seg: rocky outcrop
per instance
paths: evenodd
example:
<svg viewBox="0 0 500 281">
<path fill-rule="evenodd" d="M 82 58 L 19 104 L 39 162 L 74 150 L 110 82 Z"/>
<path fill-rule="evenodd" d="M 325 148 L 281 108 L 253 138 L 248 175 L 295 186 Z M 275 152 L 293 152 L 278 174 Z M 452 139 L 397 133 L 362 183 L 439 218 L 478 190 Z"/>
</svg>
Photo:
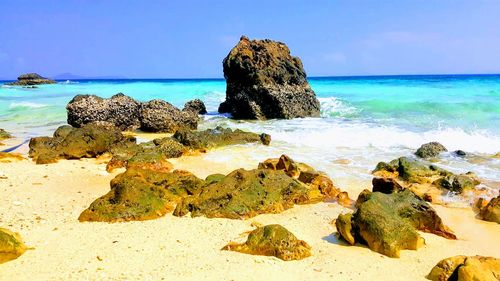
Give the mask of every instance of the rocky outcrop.
<svg viewBox="0 0 500 281">
<path fill-rule="evenodd" d="M 126 165 L 127 171 L 119 175 L 111 182 L 111 191 L 102 197 L 95 200 L 88 209 L 84 211 L 80 217 L 80 221 L 119 221 L 151 219 L 161 216 L 175 208 L 174 215 L 181 216 L 191 213 L 191 216 L 200 216 L 239 219 L 249 218 L 262 213 L 279 213 L 298 204 L 314 203 L 329 199 L 347 200 L 347 195 L 335 188 L 328 177 L 312 170 L 310 172 L 312 180 L 296 178 L 288 175 L 283 169 L 262 168 L 251 170 L 238 169 L 226 175 L 217 174 L 208 176 L 204 181 L 187 172 L 183 171 L 169 171 L 173 168 L 162 155 L 140 153 L 128 160 Z"/>
<path fill-rule="evenodd" d="M 388 163 L 384 162 L 378 163 L 373 173 L 376 177 L 389 178 L 397 178 L 404 187 L 412 189 L 414 192 L 419 193 L 415 187 L 419 184 L 425 184 L 459 193 L 474 189 L 480 182 L 475 174 L 471 172 L 457 175 L 434 165 L 429 165 L 417 160 L 406 157 L 401 157 Z"/>
<path fill-rule="evenodd" d="M 374 177 L 372 180 L 372 191 L 375 192 L 379 192 L 387 194 L 389 194 L 401 191 L 404 189 L 397 181 L 396 179 L 392 178 L 380 178 Z"/>
<path fill-rule="evenodd" d="M 455 256 L 441 260 L 437 265 L 433 267 L 427 278 L 433 281 L 480 281 L 496 281 L 500 280 L 500 259 L 491 257 L 475 256 Z"/>
<path fill-rule="evenodd" d="M 291 56 L 288 47 L 283 43 L 270 40 L 250 40 L 243 35 L 237 45 L 232 49 L 223 62 L 224 76 L 226 80 L 226 99 L 219 107 L 219 113 L 231 113 L 232 117 L 238 119 L 289 119 L 299 117 L 320 117 L 320 105 L 306 78 L 306 74 L 301 61 L 298 57 Z"/>
<path fill-rule="evenodd" d="M 498 197 L 492 199 L 488 202 L 484 202 L 486 200 L 482 199 L 479 199 L 479 202 L 483 202 L 485 203 L 475 203 L 478 205 L 479 209 L 479 217 L 484 220 L 487 221 L 495 222 L 500 224 L 500 195 L 496 196 Z"/>
<path fill-rule="evenodd" d="M 152 100 L 141 105 L 140 116 L 141 130 L 149 132 L 175 132 L 181 128 L 196 129 L 199 119 L 198 114 L 191 111 L 182 111 L 165 101 L 161 100 Z"/>
<path fill-rule="evenodd" d="M 185 129 L 178 130 L 172 137 L 168 137 L 156 139 L 150 142 L 125 146 L 118 146 L 110 151 L 113 156 L 107 166 L 107 171 L 112 171 L 113 169 L 127 166 L 127 163 L 132 157 L 144 154 L 154 155 L 153 154 L 161 155 L 166 158 L 176 158 L 188 154 L 201 152 L 205 152 L 210 149 L 223 146 L 230 145 L 252 143 L 262 143 L 267 145 L 270 140 L 270 136 L 265 134 L 257 134 L 249 132 L 245 132 L 240 130 L 234 130 L 227 128 L 217 127 L 214 129 L 208 129 L 204 131 L 193 131 Z"/>
<path fill-rule="evenodd" d="M 428 158 L 437 157 L 441 152 L 445 152 L 448 151 L 443 145 L 438 142 L 432 142 L 424 144 L 414 153 L 419 157 L 422 158 Z"/>
<path fill-rule="evenodd" d="M 197 114 L 201 114 L 202 115 L 207 113 L 207 111 L 204 102 L 199 99 L 193 99 L 195 100 L 188 101 L 184 106 L 183 111 L 193 112 Z"/>
<path fill-rule="evenodd" d="M 11 138 L 11 136 L 8 132 L 3 129 L 0 129 L 0 140 L 2 140 L 6 139 Z"/>
<path fill-rule="evenodd" d="M 424 239 L 418 234 L 417 230 L 431 233 L 442 236 L 449 239 L 456 239 L 456 237 L 449 228 L 444 225 L 441 219 L 430 205 L 408 190 L 396 193 L 386 194 L 378 192 L 370 192 L 366 190 L 359 197 L 356 203 L 357 210 L 351 215 L 340 215 L 336 222 L 337 229 L 341 237 L 345 239 L 351 245 L 358 242 L 368 245 L 370 249 L 390 257 L 399 257 L 400 250 L 409 249 L 415 250 L 423 246 L 425 243 Z"/>
<path fill-rule="evenodd" d="M 146 220 L 158 218 L 172 211 L 182 198 L 192 194 L 204 185 L 204 181 L 186 171 L 178 171 L 168 172 L 162 169 L 151 169 L 151 165 L 135 165 L 137 166 L 128 168 L 126 172 L 119 175 L 111 181 L 111 190 L 105 195 L 97 199 L 90 205 L 88 209 L 84 210 L 78 218 L 81 222 L 85 221 L 118 222 L 136 220 Z"/>
<path fill-rule="evenodd" d="M 93 95 L 77 95 L 67 104 L 67 123 L 75 127 L 80 127 L 86 124 L 94 122 L 107 122 L 112 124 L 122 130 L 134 130 L 140 127 L 139 115 L 141 103 L 121 93 L 119 93 L 108 99 L 103 98 Z"/>
<path fill-rule="evenodd" d="M 250 233 L 245 243 L 241 244 L 231 243 L 222 248 L 224 250 L 235 251 L 243 253 L 255 255 L 274 256 L 286 261 L 295 260 L 299 260 L 311 256 L 311 247 L 304 241 L 298 239 L 283 226 L 275 224 L 257 228 Z"/>
<path fill-rule="evenodd" d="M 123 130 L 131 130 L 140 129 L 149 132 L 168 132 L 172 133 L 181 128 L 196 129 L 199 121 L 199 116 L 191 111 L 182 111 L 165 101 L 161 100 L 154 100 L 143 103 L 137 101 L 121 93 L 119 93 L 108 99 L 103 98 L 93 95 L 77 95 L 67 104 L 68 123 L 75 127 L 80 127 L 86 124 L 96 122 L 105 122 L 113 125 Z"/>
<path fill-rule="evenodd" d="M 17 81 L 9 83 L 7 83 L 7 85 L 20 86 L 28 86 L 44 84 L 54 84 L 57 82 L 56 81 L 49 79 L 43 77 L 38 74 L 34 73 L 27 73 L 29 74 L 24 74 L 19 76 Z"/>
<path fill-rule="evenodd" d="M 178 130 L 172 137 L 185 146 L 190 148 L 192 150 L 205 150 L 217 147 L 228 145 L 242 144 L 255 142 L 256 143 L 262 143 L 266 145 L 270 144 L 270 135 L 263 133 L 259 135 L 254 133 L 244 131 L 237 129 L 234 130 L 218 126 L 215 128 L 202 131 Z"/>
<path fill-rule="evenodd" d="M 53 137 L 36 137 L 31 139 L 29 143 L 29 156 L 38 164 L 42 164 L 53 163 L 60 159 L 70 159 L 93 158 L 110 151 L 113 147 L 120 146 L 127 146 L 131 144 L 135 144 L 135 139 L 126 137 L 121 134 L 120 130 L 113 126 L 103 126 L 99 124 L 93 123 L 79 128 L 74 128 L 70 126 L 61 126 L 55 131 Z"/>
<path fill-rule="evenodd" d="M 0 264 L 17 258 L 23 254 L 28 248 L 26 246 L 23 242 L 19 234 L 15 233 L 3 228 L 0 228 Z"/>
</svg>

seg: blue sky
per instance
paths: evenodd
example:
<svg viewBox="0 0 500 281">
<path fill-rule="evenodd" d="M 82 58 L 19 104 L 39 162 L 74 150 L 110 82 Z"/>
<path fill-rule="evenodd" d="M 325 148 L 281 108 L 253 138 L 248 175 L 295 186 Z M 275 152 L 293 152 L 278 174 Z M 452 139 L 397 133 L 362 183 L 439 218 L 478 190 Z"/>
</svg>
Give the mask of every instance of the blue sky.
<svg viewBox="0 0 500 281">
<path fill-rule="evenodd" d="M 133 78 L 171 78 L 222 77 L 222 60 L 242 34 L 255 38 L 270 38 L 288 43 L 293 55 L 301 57 L 308 76 L 409 74 L 472 73 L 500 73 L 500 0 L 482 0 L 370 1 L 270 1 L 253 0 L 249 1 L 145 1 L 98 1 L 50 1 L 0 0 L 0 78 L 15 78 L 19 73 L 36 72 L 48 76 L 69 72 L 77 75 L 90 76 L 118 75 Z"/>
</svg>

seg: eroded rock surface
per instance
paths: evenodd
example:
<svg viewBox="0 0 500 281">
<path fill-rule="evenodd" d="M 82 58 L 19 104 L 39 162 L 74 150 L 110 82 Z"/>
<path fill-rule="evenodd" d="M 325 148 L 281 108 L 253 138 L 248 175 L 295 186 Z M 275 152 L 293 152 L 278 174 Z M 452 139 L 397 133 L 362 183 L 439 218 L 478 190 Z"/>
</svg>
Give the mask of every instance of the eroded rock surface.
<svg viewBox="0 0 500 281">
<path fill-rule="evenodd" d="M 257 228 L 250 233 L 246 242 L 242 244 L 231 243 L 225 246 L 223 250 L 237 251 L 238 252 L 255 255 L 274 256 L 286 261 L 293 260 L 299 260 L 311 256 L 311 247 L 304 241 L 297 239 L 292 233 L 282 226 L 276 224 Z"/>
<path fill-rule="evenodd" d="M 432 142 L 424 144 L 414 153 L 419 157 L 424 158 L 429 158 L 436 157 L 442 152 L 444 152 L 449 151 L 443 145 L 438 142 Z"/>
<path fill-rule="evenodd" d="M 140 115 L 141 130 L 149 132 L 174 132 L 182 128 L 196 129 L 198 124 L 199 119 L 198 114 L 191 111 L 182 111 L 166 101 L 160 100 L 151 100 L 151 101 L 141 104 Z"/>
<path fill-rule="evenodd" d="M 427 277 L 429 280 L 438 281 L 496 281 L 500 280 L 500 259 L 491 257 L 475 256 L 455 256 L 441 260 L 430 272 Z"/>
<path fill-rule="evenodd" d="M 450 239 L 456 239 L 456 237 L 447 226 L 444 225 L 441 219 L 430 205 L 408 190 L 405 190 L 401 192 L 388 194 L 377 192 L 364 191 L 359 197 L 356 203 L 357 209 L 352 215 L 349 223 L 349 215 L 340 215 L 336 223 L 337 229 L 341 237 L 345 239 L 351 245 L 358 242 L 368 245 L 370 249 L 390 257 L 399 257 L 400 250 L 409 249 L 415 250 L 423 246 L 425 242 L 423 238 L 418 234 L 417 230 L 432 233 Z"/>
<path fill-rule="evenodd" d="M 219 107 L 219 113 L 231 113 L 235 119 L 269 119 L 276 118 L 287 119 L 312 116 L 319 117 L 320 113 L 320 104 L 314 92 L 309 85 L 301 60 L 297 57 L 291 56 L 288 47 L 283 43 L 270 40 L 250 40 L 243 35 L 237 45 L 232 49 L 223 62 L 224 76 L 226 80 L 226 99 Z"/>
<path fill-rule="evenodd" d="M 42 164 L 53 163 L 60 159 L 70 159 L 93 158 L 111 150 L 114 147 L 123 145 L 124 146 L 128 145 L 130 142 L 135 143 L 135 139 L 127 138 L 121 134 L 120 130 L 113 126 L 103 126 L 93 123 L 84 126 L 80 128 L 74 128 L 70 126 L 61 126 L 55 131 L 53 137 L 36 137 L 31 139 L 29 143 L 29 155 L 38 164 Z"/>
<path fill-rule="evenodd" d="M 496 196 L 498 197 L 492 199 L 484 206 L 480 206 L 479 214 L 480 218 L 486 221 L 488 221 L 495 222 L 500 224 L 500 195 Z"/>
<path fill-rule="evenodd" d="M 6 262 L 17 258 L 23 254 L 27 249 L 19 234 L 15 233 L 3 228 L 0 228 L 0 263 Z"/>
<path fill-rule="evenodd" d="M 207 113 L 207 111 L 204 102 L 199 99 L 195 99 L 185 103 L 183 110 L 183 111 L 187 111 L 194 112 L 194 113 L 202 115 Z"/>
</svg>

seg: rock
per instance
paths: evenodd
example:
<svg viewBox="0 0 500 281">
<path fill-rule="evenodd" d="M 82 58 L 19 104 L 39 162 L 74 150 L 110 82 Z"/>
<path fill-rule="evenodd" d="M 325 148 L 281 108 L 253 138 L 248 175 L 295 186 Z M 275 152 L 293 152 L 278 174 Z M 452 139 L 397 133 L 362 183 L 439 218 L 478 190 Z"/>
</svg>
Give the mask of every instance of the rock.
<svg viewBox="0 0 500 281">
<path fill-rule="evenodd" d="M 335 221 L 335 225 L 340 236 L 342 238 L 348 243 L 352 245 L 356 244 L 354 231 L 352 228 L 352 213 L 347 213 L 349 214 L 340 214 L 336 220 Z"/>
<path fill-rule="evenodd" d="M 231 243 L 225 246 L 223 250 L 237 251 L 238 252 L 255 255 L 274 256 L 286 261 L 295 260 L 299 260 L 311 256 L 310 246 L 304 241 L 298 239 L 290 232 L 287 229 L 280 225 L 274 224 L 276 225 L 267 225 L 263 227 L 259 227 L 250 233 L 246 242 L 242 244 Z"/>
<path fill-rule="evenodd" d="M 295 204 L 306 203 L 317 200 L 315 192 L 309 190 L 307 186 L 288 176 L 282 171 L 275 171 L 267 169 L 257 169 L 251 170 L 237 169 L 218 181 L 213 182 L 202 188 L 200 194 L 192 197 L 186 198 L 177 207 L 173 214 L 177 216 L 183 216 L 190 212 L 193 217 L 199 216 L 203 215 L 210 218 L 216 218 L 214 217 L 236 219 L 249 218 L 259 214 L 268 213 L 279 213 L 290 208 Z"/>
<path fill-rule="evenodd" d="M 413 184 L 427 184 L 432 185 L 438 188 L 442 188 L 460 193 L 466 190 L 471 190 L 481 182 L 474 173 L 470 172 L 463 174 L 457 175 L 433 165 L 428 165 L 422 162 L 406 157 L 401 157 L 388 163 L 382 162 L 378 163 L 373 173 L 376 176 L 384 178 L 397 178 L 401 181 L 401 185 L 406 188 L 410 188 L 415 192 L 419 193 L 413 188 Z"/>
<path fill-rule="evenodd" d="M 465 151 L 461 150 L 457 150 L 455 151 L 454 152 L 454 153 L 456 156 L 463 157 L 467 156 L 467 153 Z"/>
<path fill-rule="evenodd" d="M 398 192 L 403 190 L 404 189 L 395 179 L 391 178 L 380 178 L 374 177 L 372 180 L 372 191 L 375 192 L 379 192 L 388 194 Z"/>
<path fill-rule="evenodd" d="M 104 127 L 97 124 L 89 124 L 79 128 L 69 128 L 65 126 L 56 130 L 53 137 L 36 137 L 31 139 L 29 143 L 29 156 L 38 164 L 42 164 L 53 163 L 60 159 L 71 159 L 90 158 L 98 156 L 109 151 L 116 146 L 125 145 L 132 140 L 135 144 L 135 139 L 131 140 L 122 135 L 120 131 L 114 127 Z"/>
<path fill-rule="evenodd" d="M 342 191 L 334 185 L 332 180 L 324 173 L 316 170 L 310 166 L 304 163 L 296 162 L 286 155 L 282 155 L 279 159 L 268 159 L 258 165 L 259 170 L 260 169 L 283 170 L 289 176 L 296 179 L 309 186 L 311 190 L 317 190 L 317 196 L 321 201 L 326 194 L 327 197 L 336 199 L 338 203 L 344 206 L 351 206 L 352 202 L 349 198 L 347 193 Z"/>
<path fill-rule="evenodd" d="M 352 243 L 354 237 L 359 237 L 359 241 L 367 245 L 370 249 L 390 257 L 399 257 L 400 250 L 409 249 L 416 250 L 425 244 L 424 239 L 418 234 L 417 230 L 433 233 L 449 239 L 456 239 L 456 236 L 452 233 L 450 229 L 443 224 L 441 219 L 430 205 L 408 190 L 402 192 L 387 194 L 366 191 L 361 193 L 356 203 L 357 208 L 356 212 L 352 214 L 350 230 L 352 231 L 347 231 L 348 219 L 347 215 L 340 215 L 338 219 L 339 223 L 337 229 L 342 238 Z"/>
<path fill-rule="evenodd" d="M 425 158 L 437 157 L 441 152 L 446 152 L 447 150 L 443 145 L 437 142 L 431 142 L 429 143 L 423 144 L 415 153 L 418 157 Z"/>
<path fill-rule="evenodd" d="M 184 106 L 183 111 L 188 111 L 193 112 L 197 114 L 201 114 L 202 115 L 207 113 L 207 111 L 204 102 L 199 99 L 193 99 L 195 100 L 188 101 Z"/>
<path fill-rule="evenodd" d="M 35 73 L 27 73 L 29 74 L 24 74 L 18 77 L 18 81 L 13 82 L 9 83 L 6 83 L 6 85 L 21 86 L 27 86 L 45 84 L 54 84 L 57 82 L 56 81 L 45 78 Z"/>
<path fill-rule="evenodd" d="M 77 95 L 70 101 L 66 107 L 68 117 L 66 122 L 75 127 L 80 127 L 86 124 L 94 122 L 108 122 L 123 130 L 134 130 L 140 127 L 139 115 L 140 103 L 129 97 L 121 93 L 119 93 L 108 99 L 103 98 L 93 95 Z"/>
<path fill-rule="evenodd" d="M 301 60 L 290 55 L 290 51 L 284 43 L 268 40 L 250 40 L 243 35 L 238 44 L 232 49 L 223 62 L 224 76 L 226 80 L 226 99 L 219 107 L 219 113 L 231 113 L 233 118 L 240 119 L 289 119 L 299 117 L 320 117 L 320 104 L 314 92 L 309 85 Z"/>
<path fill-rule="evenodd" d="M 488 221 L 495 222 L 500 224 L 500 195 L 496 196 L 498 197 L 492 199 L 488 204 L 480 209 L 480 216 L 483 220 Z"/>
<path fill-rule="evenodd" d="M 270 136 L 266 134 L 259 135 L 254 133 L 242 131 L 238 129 L 234 130 L 218 126 L 214 129 L 208 129 L 204 131 L 193 131 L 182 129 L 177 131 L 173 136 L 173 138 L 185 146 L 193 150 L 204 150 L 227 145 L 243 144 L 255 142 L 259 143 L 260 142 L 264 144 L 269 144 Z"/>
<path fill-rule="evenodd" d="M 3 228 L 0 228 L 0 264 L 17 258 L 23 254 L 28 248 L 26 246 L 23 242 L 19 234 L 15 233 Z"/>
<path fill-rule="evenodd" d="M 0 129 L 0 140 L 8 139 L 12 137 L 8 132 L 3 129 Z"/>
<path fill-rule="evenodd" d="M 455 256 L 441 260 L 437 265 L 433 267 L 427 278 L 434 281 L 473 281 L 477 280 L 484 281 L 496 281 L 500 280 L 500 259 L 491 257 L 475 256 L 467 257 L 469 256 Z"/>
<path fill-rule="evenodd" d="M 79 221 L 121 222 L 135 220 L 148 220 L 160 217 L 173 210 L 176 205 L 182 198 L 192 194 L 204 184 L 204 181 L 186 171 L 182 171 L 176 170 L 170 173 L 156 169 L 149 169 L 149 166 L 132 166 L 111 181 L 111 191 L 105 195 L 97 199 L 90 205 L 88 209 L 84 210 L 79 217 Z"/>
<path fill-rule="evenodd" d="M 181 128 L 196 129 L 199 119 L 198 115 L 190 111 L 182 111 L 165 101 L 161 100 L 153 100 L 142 104 L 140 112 L 141 130 L 149 132 L 172 132 L 172 133 Z"/>
</svg>

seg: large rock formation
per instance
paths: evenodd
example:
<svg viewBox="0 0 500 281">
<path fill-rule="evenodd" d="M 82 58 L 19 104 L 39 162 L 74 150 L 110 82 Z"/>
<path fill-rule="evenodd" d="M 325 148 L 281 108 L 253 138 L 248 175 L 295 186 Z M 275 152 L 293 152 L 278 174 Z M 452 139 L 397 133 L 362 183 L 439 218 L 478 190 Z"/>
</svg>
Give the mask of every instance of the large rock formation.
<svg viewBox="0 0 500 281">
<path fill-rule="evenodd" d="M 31 139 L 29 143 L 29 156 L 33 158 L 37 164 L 42 164 L 53 163 L 60 159 L 70 159 L 93 158 L 110 151 L 113 147 L 120 146 L 129 146 L 135 144 L 135 139 L 126 137 L 122 135 L 120 130 L 113 126 L 104 126 L 95 123 L 91 123 L 79 128 L 74 128 L 70 126 L 61 126 L 55 131 L 53 137 L 36 137 Z"/>
<path fill-rule="evenodd" d="M 402 186 L 410 189 L 422 197 L 425 195 L 421 191 L 432 191 L 437 192 L 441 189 L 449 190 L 458 193 L 474 189 L 480 182 L 475 174 L 471 172 L 457 175 L 434 165 L 429 165 L 417 160 L 406 157 L 401 157 L 388 162 L 379 162 L 373 172 L 376 177 L 397 179 Z"/>
<path fill-rule="evenodd" d="M 23 242 L 19 234 L 15 233 L 3 228 L 0 228 L 0 263 L 15 259 L 22 255 L 27 249 L 26 245 Z"/>
<path fill-rule="evenodd" d="M 19 76 L 17 81 L 9 83 L 6 84 L 8 85 L 21 86 L 28 86 L 44 84 L 54 84 L 57 82 L 56 81 L 45 78 L 35 73 L 27 73 L 29 74 L 24 74 Z"/>
<path fill-rule="evenodd" d="M 436 234 L 449 239 L 456 239 L 456 237 L 449 228 L 444 225 L 441 219 L 430 205 L 408 190 L 403 191 L 398 193 L 386 194 L 378 192 L 370 192 L 366 190 L 359 197 L 356 203 L 357 208 L 356 212 L 351 215 L 340 215 L 335 223 L 340 236 L 346 240 L 349 244 L 354 245 L 356 241 L 366 244 L 370 249 L 390 257 L 399 257 L 400 250 L 409 249 L 416 250 L 425 244 L 424 239 L 418 234 L 417 230 Z"/>
<path fill-rule="evenodd" d="M 193 112 L 197 114 L 201 114 L 202 115 L 207 113 L 207 111 L 204 102 L 199 99 L 193 99 L 195 100 L 188 101 L 184 106 L 183 111 L 188 111 Z"/>
<path fill-rule="evenodd" d="M 190 212 L 192 216 L 220 217 L 235 219 L 249 218 L 262 213 L 279 213 L 298 204 L 314 203 L 328 199 L 339 198 L 339 194 L 343 194 L 342 198 L 348 196 L 334 187 L 329 178 L 313 170 L 311 180 L 291 177 L 282 169 L 262 168 L 251 170 L 238 169 L 227 175 L 216 174 L 208 176 L 204 181 L 187 172 L 183 171 L 170 171 L 172 167 L 165 158 L 157 154 L 140 153 L 128 160 L 126 172 L 119 175 L 111 182 L 111 191 L 102 197 L 97 199 L 80 216 L 80 221 L 119 221 L 152 219 L 161 216 L 175 208 L 174 215 L 183 216 Z"/>
<path fill-rule="evenodd" d="M 484 206 L 480 206 L 479 213 L 479 217 L 484 220 L 487 221 L 495 222 L 500 224 L 500 195 L 499 195 L 495 198 L 494 198 L 487 203 L 486 204 L 486 201 Z M 480 201 L 485 201 L 481 199 L 480 199 Z"/>
<path fill-rule="evenodd" d="M 441 260 L 430 272 L 427 277 L 429 280 L 436 281 L 496 281 L 500 280 L 500 259 L 491 257 L 475 256 L 467 257 L 469 256 L 455 256 Z"/>
<path fill-rule="evenodd" d="M 248 237 L 246 242 L 242 244 L 231 243 L 222 248 L 223 250 L 227 250 L 240 252 L 255 255 L 274 256 L 286 261 L 293 260 L 299 260 L 311 256 L 310 246 L 304 241 L 298 239 L 284 227 L 276 224 L 277 225 L 268 225 L 263 227 L 259 227 L 251 232 Z"/>
<path fill-rule="evenodd" d="M 123 130 L 134 130 L 140 128 L 140 123 L 139 119 L 140 113 L 140 108 L 141 104 L 133 99 L 121 93 L 119 93 L 108 99 L 103 98 L 93 95 L 77 95 L 67 104 L 67 123 L 75 127 L 80 127 L 86 124 L 94 122 L 108 122 Z"/>
<path fill-rule="evenodd" d="M 226 99 L 219 107 L 219 113 L 231 113 L 234 119 L 271 119 L 276 118 L 287 119 L 310 116 L 319 117 L 320 113 L 320 104 L 308 83 L 301 59 L 290 55 L 290 51 L 284 43 L 268 40 L 250 40 L 243 35 L 237 45 L 232 49 L 223 62 L 224 75 L 227 83 L 226 94 Z"/>
<path fill-rule="evenodd" d="M 182 111 L 165 101 L 161 100 L 154 100 L 143 103 L 137 101 L 121 93 L 119 93 L 108 99 L 103 98 L 93 95 L 77 95 L 67 104 L 68 122 L 71 126 L 80 127 L 87 123 L 98 122 L 106 122 L 114 125 L 122 130 L 131 130 L 140 129 L 150 132 L 168 132 L 172 133 L 181 128 L 196 129 L 199 119 L 197 114 L 190 110 Z"/>
</svg>

